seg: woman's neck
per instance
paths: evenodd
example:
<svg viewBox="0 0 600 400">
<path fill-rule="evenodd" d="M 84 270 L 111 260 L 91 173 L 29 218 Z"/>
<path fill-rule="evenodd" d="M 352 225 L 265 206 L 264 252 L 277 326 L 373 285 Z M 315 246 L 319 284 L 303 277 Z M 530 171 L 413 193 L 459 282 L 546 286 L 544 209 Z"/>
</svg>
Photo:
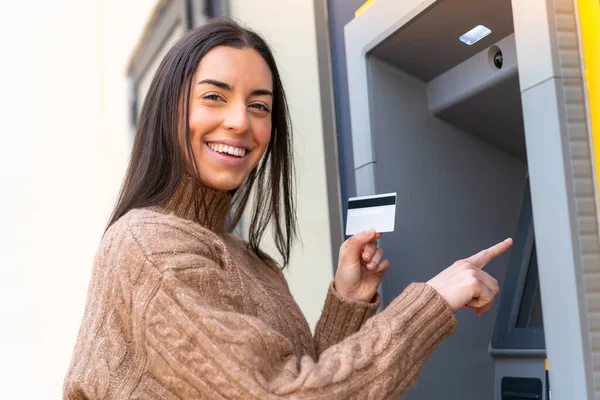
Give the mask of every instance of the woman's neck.
<svg viewBox="0 0 600 400">
<path fill-rule="evenodd" d="M 207 186 L 198 180 L 194 181 L 192 177 L 185 173 L 181 182 L 174 194 L 165 202 L 158 207 L 169 213 L 173 213 L 179 217 L 198 223 L 217 233 L 221 233 L 225 230 L 225 226 L 228 212 L 231 204 L 231 194 L 226 191 L 221 191 Z"/>
</svg>

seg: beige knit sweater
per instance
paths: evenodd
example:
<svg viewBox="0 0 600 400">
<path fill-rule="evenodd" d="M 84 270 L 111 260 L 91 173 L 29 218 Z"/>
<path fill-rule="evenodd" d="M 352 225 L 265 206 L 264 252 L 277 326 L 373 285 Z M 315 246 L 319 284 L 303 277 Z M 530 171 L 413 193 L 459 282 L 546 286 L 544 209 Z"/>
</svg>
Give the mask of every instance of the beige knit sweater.
<svg viewBox="0 0 600 400">
<path fill-rule="evenodd" d="M 228 194 L 204 187 L 203 194 L 208 206 L 197 221 L 193 215 L 193 195 L 189 179 L 185 179 L 173 198 L 164 206 L 132 210 L 116 222 L 105 234 L 95 260 L 85 312 L 71 364 L 64 385 L 64 399 L 397 399 L 416 379 L 424 362 L 438 344 L 455 330 L 456 322 L 453 312 L 435 290 L 423 283 L 413 283 L 382 312 L 374 316 L 380 299 L 370 303 L 355 302 L 339 296 L 331 284 L 314 337 L 290 292 L 283 274 L 273 263 L 265 263 L 248 250 L 246 242 L 223 231 L 230 198 Z"/>
</svg>

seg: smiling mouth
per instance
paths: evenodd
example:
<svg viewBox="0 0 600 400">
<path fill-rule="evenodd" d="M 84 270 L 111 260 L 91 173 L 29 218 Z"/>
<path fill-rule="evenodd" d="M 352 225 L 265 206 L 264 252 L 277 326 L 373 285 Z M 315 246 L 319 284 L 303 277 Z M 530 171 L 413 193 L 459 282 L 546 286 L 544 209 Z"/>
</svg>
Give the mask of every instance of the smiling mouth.
<svg viewBox="0 0 600 400">
<path fill-rule="evenodd" d="M 210 142 L 206 144 L 214 151 L 218 153 L 235 157 L 242 158 L 246 155 L 247 149 L 239 147 L 235 147 L 223 144 L 217 143 L 210 143 Z"/>
</svg>

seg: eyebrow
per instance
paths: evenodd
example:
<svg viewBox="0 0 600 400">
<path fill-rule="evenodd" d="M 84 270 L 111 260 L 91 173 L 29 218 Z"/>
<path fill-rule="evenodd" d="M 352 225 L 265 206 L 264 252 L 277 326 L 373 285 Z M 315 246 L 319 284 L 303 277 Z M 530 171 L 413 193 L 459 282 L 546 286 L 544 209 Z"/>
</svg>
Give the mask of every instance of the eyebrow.
<svg viewBox="0 0 600 400">
<path fill-rule="evenodd" d="M 220 88 L 225 90 L 232 91 L 233 91 L 233 88 L 228 84 L 217 80 L 211 79 L 204 79 L 199 82 L 198 81 L 198 85 L 203 84 L 209 84 Z M 251 93 L 251 95 L 257 96 L 266 95 L 273 97 L 273 92 L 267 89 L 254 89 Z"/>
</svg>

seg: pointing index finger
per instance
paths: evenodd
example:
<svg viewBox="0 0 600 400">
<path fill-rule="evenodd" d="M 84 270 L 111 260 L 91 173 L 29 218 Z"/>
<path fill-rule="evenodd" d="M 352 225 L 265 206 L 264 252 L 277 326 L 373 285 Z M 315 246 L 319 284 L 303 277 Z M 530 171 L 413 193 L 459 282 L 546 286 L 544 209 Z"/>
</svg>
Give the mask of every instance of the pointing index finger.
<svg viewBox="0 0 600 400">
<path fill-rule="evenodd" d="M 511 247 L 513 242 L 511 238 L 509 238 L 487 249 L 483 250 L 476 254 L 468 258 L 467 260 L 472 263 L 479 268 L 482 268 L 495 258 L 503 253 Z"/>
</svg>

